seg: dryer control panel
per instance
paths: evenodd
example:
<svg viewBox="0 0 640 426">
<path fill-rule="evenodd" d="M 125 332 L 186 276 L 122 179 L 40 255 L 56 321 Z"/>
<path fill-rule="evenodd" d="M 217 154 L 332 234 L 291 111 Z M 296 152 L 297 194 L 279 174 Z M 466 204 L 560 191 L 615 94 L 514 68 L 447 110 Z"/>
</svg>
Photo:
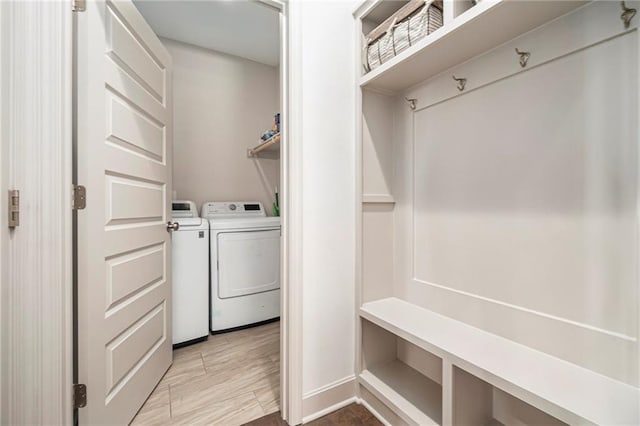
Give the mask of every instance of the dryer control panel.
<svg viewBox="0 0 640 426">
<path fill-rule="evenodd" d="M 205 218 L 220 218 L 265 217 L 266 215 L 262 203 L 258 202 L 232 201 L 234 202 L 208 202 L 203 204 L 201 216 Z"/>
</svg>

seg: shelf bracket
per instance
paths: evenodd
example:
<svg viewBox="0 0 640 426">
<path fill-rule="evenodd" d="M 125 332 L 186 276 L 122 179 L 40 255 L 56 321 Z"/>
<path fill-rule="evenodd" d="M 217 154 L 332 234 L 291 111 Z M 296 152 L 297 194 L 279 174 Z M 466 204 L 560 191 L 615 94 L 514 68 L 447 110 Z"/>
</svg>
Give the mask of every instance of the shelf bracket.
<svg viewBox="0 0 640 426">
<path fill-rule="evenodd" d="M 417 99 L 413 98 L 405 98 L 405 99 L 409 104 L 410 109 L 415 111 L 417 106 Z"/>
<path fill-rule="evenodd" d="M 515 48 L 515 52 L 519 55 L 519 61 L 520 65 L 522 68 L 526 67 L 528 61 L 531 55 L 530 52 L 522 51 L 521 51 L 517 48 Z"/>
<path fill-rule="evenodd" d="M 633 8 L 628 8 L 626 5 L 625 1 L 621 1 L 621 6 L 623 11 L 620 17 L 623 22 L 625 30 L 626 29 L 628 29 L 630 25 L 631 21 L 635 16 L 637 12 L 637 10 Z"/>
<path fill-rule="evenodd" d="M 454 74 L 453 77 L 452 75 L 453 80 L 457 82 L 457 88 L 459 91 L 463 91 L 464 90 L 466 86 L 467 80 L 466 78 L 456 78 Z"/>
</svg>

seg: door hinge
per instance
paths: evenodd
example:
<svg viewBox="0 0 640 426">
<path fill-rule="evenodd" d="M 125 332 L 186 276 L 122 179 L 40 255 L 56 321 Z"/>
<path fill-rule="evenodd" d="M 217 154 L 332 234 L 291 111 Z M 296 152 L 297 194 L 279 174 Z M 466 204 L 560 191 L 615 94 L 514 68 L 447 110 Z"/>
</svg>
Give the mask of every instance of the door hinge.
<svg viewBox="0 0 640 426">
<path fill-rule="evenodd" d="M 85 407 L 87 403 L 87 390 L 85 384 L 73 384 L 73 408 L 76 409 Z"/>
<path fill-rule="evenodd" d="M 20 194 L 19 190 L 8 190 L 8 227 L 13 228 L 19 226 L 20 222 Z"/>
<path fill-rule="evenodd" d="M 72 0 L 72 11 L 75 12 L 82 12 L 86 10 L 86 0 Z"/>
<path fill-rule="evenodd" d="M 81 210 L 85 209 L 86 205 L 86 188 L 81 185 L 74 185 L 73 187 L 72 208 L 75 210 Z"/>
</svg>

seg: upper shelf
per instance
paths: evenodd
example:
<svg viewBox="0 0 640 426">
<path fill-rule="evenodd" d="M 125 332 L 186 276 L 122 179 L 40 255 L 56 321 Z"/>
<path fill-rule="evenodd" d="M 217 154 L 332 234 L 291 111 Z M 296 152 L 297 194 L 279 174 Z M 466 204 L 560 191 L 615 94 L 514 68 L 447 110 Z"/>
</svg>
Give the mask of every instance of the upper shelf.
<svg viewBox="0 0 640 426">
<path fill-rule="evenodd" d="M 265 141 L 261 142 L 260 144 L 253 148 L 247 149 L 247 156 L 252 157 L 256 156 L 261 153 L 272 152 L 279 152 L 280 148 L 281 133 L 276 133 L 275 135 Z"/>
<path fill-rule="evenodd" d="M 396 92 L 408 88 L 437 74 L 531 30 L 553 19 L 563 15 L 589 2 L 587 1 L 559 0 L 555 1 L 543 0 L 526 1 L 512 0 L 484 0 L 423 39 L 419 42 L 382 65 L 361 77 L 359 86 Z"/>
</svg>

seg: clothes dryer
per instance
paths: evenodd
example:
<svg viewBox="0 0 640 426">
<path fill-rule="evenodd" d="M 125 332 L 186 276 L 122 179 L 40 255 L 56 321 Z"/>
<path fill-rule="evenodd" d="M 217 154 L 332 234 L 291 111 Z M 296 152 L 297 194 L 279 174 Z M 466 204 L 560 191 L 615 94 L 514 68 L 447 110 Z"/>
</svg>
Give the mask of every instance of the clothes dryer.
<svg viewBox="0 0 640 426">
<path fill-rule="evenodd" d="M 210 228 L 211 303 L 210 308 L 210 331 L 214 333 L 240 328 L 278 318 L 280 314 L 280 250 L 281 226 L 279 217 L 267 217 L 261 202 L 208 202 L 202 206 L 202 217 L 209 220 Z"/>
</svg>

